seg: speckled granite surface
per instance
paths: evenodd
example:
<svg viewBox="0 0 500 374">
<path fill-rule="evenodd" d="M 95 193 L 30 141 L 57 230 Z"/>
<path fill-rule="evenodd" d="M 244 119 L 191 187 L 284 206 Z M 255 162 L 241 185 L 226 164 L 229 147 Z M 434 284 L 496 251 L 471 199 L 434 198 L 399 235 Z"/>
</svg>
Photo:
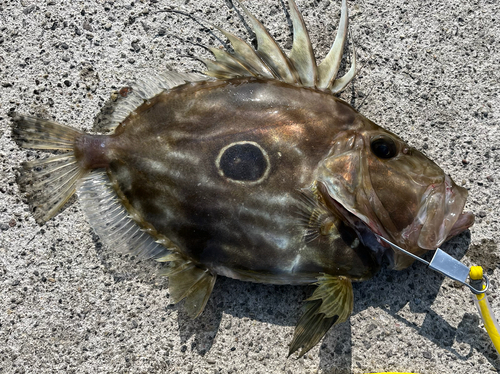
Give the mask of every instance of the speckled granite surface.
<svg viewBox="0 0 500 374">
<path fill-rule="evenodd" d="M 14 170 L 30 151 L 20 150 L 10 139 L 8 112 L 12 110 L 51 118 L 87 131 L 111 91 L 139 77 L 167 69 L 183 71 L 203 70 L 201 63 L 185 56 L 203 50 L 173 37 L 172 33 L 207 44 L 209 37 L 190 19 L 158 11 L 171 7 L 189 12 L 233 31 L 246 32 L 227 0 L 179 1 L 20 1 L 0 1 L 0 373 L 360 373 L 382 371 L 401 371 L 423 373 L 488 373 L 500 370 L 500 361 L 489 341 L 471 301 L 470 292 L 416 264 L 401 272 L 383 270 L 372 280 L 354 286 L 355 310 L 349 321 L 331 330 L 322 342 L 301 359 L 286 357 L 302 300 L 310 294 L 311 288 L 250 284 L 220 277 L 203 316 L 192 322 L 179 307 L 169 304 L 168 282 L 154 275 L 160 267 L 150 262 L 138 262 L 103 246 L 94 234 L 75 200 L 42 228 L 35 223 L 17 188 Z M 484 265 L 493 284 L 490 301 L 500 316 L 498 254 L 500 199 L 500 2 L 492 0 L 474 1 L 349 1 L 351 28 L 362 68 L 354 84 L 341 95 L 369 118 L 396 133 L 427 154 L 470 191 L 467 208 L 475 213 L 478 221 L 468 234 L 462 234 L 442 247 L 467 264 Z M 311 33 L 317 56 L 324 56 L 334 40 L 341 1 L 297 1 Z M 291 48 L 291 35 L 281 1 L 245 1 L 285 48 Z"/>
</svg>

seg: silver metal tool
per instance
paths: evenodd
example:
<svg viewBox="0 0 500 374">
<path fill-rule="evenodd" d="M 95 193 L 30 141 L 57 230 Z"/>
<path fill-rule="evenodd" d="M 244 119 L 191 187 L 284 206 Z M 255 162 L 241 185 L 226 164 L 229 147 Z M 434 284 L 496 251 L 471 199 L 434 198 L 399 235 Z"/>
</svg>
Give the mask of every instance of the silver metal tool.
<svg viewBox="0 0 500 374">
<path fill-rule="evenodd" d="M 439 248 L 437 248 L 435 253 L 430 262 L 428 262 L 421 258 L 409 252 L 386 239 L 378 235 L 377 236 L 378 238 L 388 244 L 394 249 L 398 250 L 415 259 L 426 264 L 429 268 L 438 272 L 445 276 L 446 276 L 467 286 L 475 294 L 483 294 L 489 289 L 489 279 L 483 274 L 485 285 L 484 289 L 478 289 L 466 282 L 469 275 L 470 269 L 466 266 Z"/>
</svg>

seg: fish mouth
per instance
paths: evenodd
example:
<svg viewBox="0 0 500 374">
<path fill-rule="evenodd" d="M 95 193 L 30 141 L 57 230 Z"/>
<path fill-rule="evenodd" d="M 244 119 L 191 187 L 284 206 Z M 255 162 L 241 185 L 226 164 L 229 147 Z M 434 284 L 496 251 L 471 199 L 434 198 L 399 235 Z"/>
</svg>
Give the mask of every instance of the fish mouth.
<svg viewBox="0 0 500 374">
<path fill-rule="evenodd" d="M 474 215 L 470 212 L 463 212 L 468 193 L 466 189 L 456 185 L 447 174 L 442 183 L 437 185 L 431 184 L 422 197 L 421 207 L 414 220 L 409 226 L 402 231 L 401 238 L 410 243 L 415 242 L 418 247 L 424 250 L 433 250 L 437 248 L 445 241 L 469 228 L 474 222 Z M 418 233 L 418 237 L 411 232 Z"/>
<path fill-rule="evenodd" d="M 400 232 L 390 232 L 379 223 L 358 211 L 350 209 L 333 197 L 326 184 L 318 182 L 317 188 L 329 208 L 336 213 L 355 230 L 360 241 L 374 252 L 380 264 L 384 259 L 389 262 L 389 267 L 399 270 L 408 266 L 413 262 L 412 258 L 399 252 L 395 253 L 391 246 L 377 238 L 380 236 L 398 245 L 412 253 L 420 256 L 429 250 L 435 250 L 444 242 L 466 230 L 473 225 L 475 217 L 472 213 L 463 211 L 467 194 L 465 189 L 454 184 L 450 177 L 446 177 L 442 187 L 429 186 L 428 191 L 422 199 L 422 205 L 413 222 Z"/>
</svg>

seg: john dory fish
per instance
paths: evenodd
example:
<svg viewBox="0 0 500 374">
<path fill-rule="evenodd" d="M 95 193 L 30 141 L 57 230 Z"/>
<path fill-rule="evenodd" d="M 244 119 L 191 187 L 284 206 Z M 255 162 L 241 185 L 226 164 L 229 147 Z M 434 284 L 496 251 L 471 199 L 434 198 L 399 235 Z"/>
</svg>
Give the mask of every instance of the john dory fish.
<svg viewBox="0 0 500 374">
<path fill-rule="evenodd" d="M 215 60 L 204 60 L 208 70 L 205 74 L 168 72 L 145 79 L 130 89 L 122 90 L 99 116 L 99 126 L 108 135 L 89 135 L 62 124 L 17 114 L 13 116 L 13 137 L 19 145 L 29 148 L 65 151 L 51 157 L 24 163 L 18 181 L 28 198 L 38 222 L 42 223 L 53 217 L 76 191 L 92 226 L 108 246 L 168 263 L 163 274 L 169 277 L 170 296 L 177 302 L 184 299 L 187 312 L 195 318 L 203 311 L 218 275 L 256 282 L 280 284 L 318 284 L 296 328 L 290 351 L 305 353 L 317 343 L 332 325 L 347 320 L 353 305 L 352 282 L 371 278 L 385 258 L 396 270 L 407 267 L 413 260 L 380 243 L 377 234 L 418 255 L 437 247 L 446 240 L 472 226 L 473 214 L 462 212 L 467 196 L 466 190 L 456 185 L 436 164 L 392 134 L 364 117 L 334 94 L 344 89 L 356 73 L 355 54 L 347 74 L 337 78 L 347 32 L 347 5 L 343 0 L 340 25 L 334 45 L 322 63 L 317 65 L 303 20 L 294 2 L 290 0 L 289 5 L 294 32 L 293 49 L 287 57 L 261 23 L 242 6 L 257 36 L 257 50 L 228 31 L 218 29 L 231 43 L 234 53 L 211 47 Z"/>
</svg>

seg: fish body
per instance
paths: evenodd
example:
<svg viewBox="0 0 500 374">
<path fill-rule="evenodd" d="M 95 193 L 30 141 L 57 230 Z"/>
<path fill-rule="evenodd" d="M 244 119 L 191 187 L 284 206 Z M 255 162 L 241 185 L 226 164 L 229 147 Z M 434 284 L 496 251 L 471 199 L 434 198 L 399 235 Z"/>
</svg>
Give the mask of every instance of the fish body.
<svg viewBox="0 0 500 374">
<path fill-rule="evenodd" d="M 348 228 L 325 208 L 322 220 L 334 222 L 340 227 L 316 240 L 304 241 L 304 233 L 308 226 L 307 204 L 301 191 L 309 190 L 318 178 L 319 168 L 335 143 L 347 131 L 377 131 L 377 126 L 356 112 L 343 101 L 328 93 L 303 88 L 277 81 L 254 78 L 241 78 L 222 81 L 207 81 L 184 85 L 158 95 L 140 107 L 120 125 L 106 143 L 106 152 L 102 157 L 108 161 L 108 174 L 126 200 L 138 213 L 141 221 L 149 223 L 161 234 L 169 238 L 183 254 L 217 273 L 235 278 L 289 284 L 311 283 L 322 273 L 348 276 L 354 279 L 368 278 L 377 267 L 371 251 L 361 247 L 353 249 L 341 237 L 349 235 Z"/>
<path fill-rule="evenodd" d="M 318 284 L 296 329 L 290 352 L 300 349 L 302 355 L 318 342 L 333 324 L 346 320 L 352 309 L 353 299 L 351 281 L 370 279 L 385 260 L 397 270 L 408 266 L 413 260 L 395 252 L 376 238 L 380 234 L 419 256 L 473 224 L 472 214 L 463 212 L 467 191 L 457 185 L 434 163 L 400 139 L 363 116 L 348 104 L 332 94 L 342 89 L 354 77 L 356 61 L 344 77 L 336 78 L 347 30 L 347 13 L 345 0 L 337 40 L 323 63 L 317 66 L 302 18 L 294 2 L 289 1 L 294 30 L 294 44 L 290 57 L 284 54 L 260 23 L 246 9 L 260 45 L 256 51 L 236 36 L 220 30 L 233 45 L 234 55 L 214 48 L 215 61 L 206 61 L 208 74 L 163 73 L 126 90 L 97 118 L 110 133 L 106 135 L 86 134 L 61 124 L 20 115 L 13 117 L 13 137 L 20 145 L 32 148 L 64 150 L 65 154 L 24 164 L 18 181 L 34 208 L 35 216 L 40 223 L 52 218 L 76 190 L 92 225 L 109 246 L 168 263 L 165 272 L 174 301 L 184 300 L 188 313 L 194 318 L 202 312 L 218 275 L 256 282 L 280 284 Z"/>
</svg>

